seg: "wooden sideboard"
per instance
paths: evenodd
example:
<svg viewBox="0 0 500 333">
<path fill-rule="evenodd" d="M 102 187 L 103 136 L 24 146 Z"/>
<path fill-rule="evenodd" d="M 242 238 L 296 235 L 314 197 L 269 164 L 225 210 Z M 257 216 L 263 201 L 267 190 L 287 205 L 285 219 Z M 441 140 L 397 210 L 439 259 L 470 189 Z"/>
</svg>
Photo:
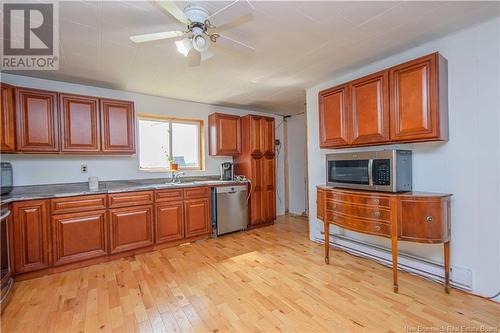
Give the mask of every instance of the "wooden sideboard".
<svg viewBox="0 0 500 333">
<path fill-rule="evenodd" d="M 427 193 L 420 192 L 386 193 L 356 190 L 339 189 L 326 186 L 317 186 L 317 217 L 324 222 L 325 245 L 325 262 L 329 264 L 329 225 L 333 224 L 352 231 L 383 237 L 391 239 L 391 243 L 393 274 L 393 291 L 398 292 L 397 272 L 398 248 L 398 240 L 431 244 L 444 243 L 445 291 L 449 293 L 450 249 L 450 202 L 451 194 Z"/>
</svg>

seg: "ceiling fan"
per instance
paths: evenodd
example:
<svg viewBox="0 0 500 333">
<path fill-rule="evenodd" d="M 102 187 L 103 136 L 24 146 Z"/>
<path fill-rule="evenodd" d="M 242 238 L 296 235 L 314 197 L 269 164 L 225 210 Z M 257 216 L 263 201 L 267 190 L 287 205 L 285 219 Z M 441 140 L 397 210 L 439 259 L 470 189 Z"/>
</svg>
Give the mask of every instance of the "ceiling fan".
<svg viewBox="0 0 500 333">
<path fill-rule="evenodd" d="M 152 1 L 166 11 L 181 23 L 186 26 L 186 30 L 169 31 L 153 33 L 131 36 L 130 39 L 136 43 L 140 43 L 164 39 L 176 39 L 176 45 L 178 52 L 188 58 L 188 62 L 190 66 L 199 66 L 201 62 L 211 58 L 215 55 L 210 49 L 211 44 L 220 44 L 242 52 L 253 52 L 255 48 L 220 33 L 247 22 L 252 19 L 251 11 L 254 9 L 248 0 L 237 0 L 230 3 L 212 14 L 205 8 L 199 5 L 190 4 L 183 10 L 179 9 L 173 2 L 169 1 Z M 211 21 L 220 21 L 220 25 L 216 26 Z M 225 16 L 220 14 L 225 12 Z"/>
</svg>

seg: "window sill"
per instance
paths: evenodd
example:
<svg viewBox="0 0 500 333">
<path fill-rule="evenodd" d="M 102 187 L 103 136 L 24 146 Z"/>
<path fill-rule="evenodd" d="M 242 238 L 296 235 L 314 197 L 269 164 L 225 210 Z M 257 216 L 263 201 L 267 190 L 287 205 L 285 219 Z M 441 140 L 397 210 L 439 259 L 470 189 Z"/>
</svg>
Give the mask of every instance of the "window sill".
<svg viewBox="0 0 500 333">
<path fill-rule="evenodd" d="M 189 168 L 180 168 L 177 170 L 172 170 L 169 168 L 139 168 L 139 170 L 143 172 L 160 173 L 170 172 L 177 171 L 205 171 L 205 170 L 199 167 L 195 167 Z"/>
</svg>

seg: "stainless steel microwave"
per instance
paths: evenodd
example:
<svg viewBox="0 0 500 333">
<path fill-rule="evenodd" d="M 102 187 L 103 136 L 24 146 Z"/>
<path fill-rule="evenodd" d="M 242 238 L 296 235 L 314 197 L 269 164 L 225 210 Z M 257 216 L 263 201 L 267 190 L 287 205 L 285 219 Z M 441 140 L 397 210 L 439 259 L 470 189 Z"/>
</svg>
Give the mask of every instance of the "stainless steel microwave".
<svg viewBox="0 0 500 333">
<path fill-rule="evenodd" d="M 327 185 L 335 187 L 368 190 L 391 192 L 403 192 L 412 190 L 412 152 L 409 150 L 396 150 L 383 150 L 363 152 L 341 153 L 326 154 Z"/>
</svg>

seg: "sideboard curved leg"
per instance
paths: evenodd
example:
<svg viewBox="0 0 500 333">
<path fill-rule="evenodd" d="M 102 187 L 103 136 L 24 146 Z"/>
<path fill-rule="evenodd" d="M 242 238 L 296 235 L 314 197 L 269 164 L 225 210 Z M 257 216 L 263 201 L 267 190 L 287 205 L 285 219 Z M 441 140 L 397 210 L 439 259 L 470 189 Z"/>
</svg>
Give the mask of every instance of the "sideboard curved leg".
<svg viewBox="0 0 500 333">
<path fill-rule="evenodd" d="M 444 243 L 444 254 L 445 274 L 445 292 L 449 294 L 450 292 L 449 288 L 450 276 L 450 242 L 448 241 Z"/>
<path fill-rule="evenodd" d="M 398 244 L 397 239 L 398 238 L 393 235 L 391 239 L 392 262 L 393 268 L 393 291 L 398 294 L 398 270 L 397 272 L 398 264 Z"/>
<path fill-rule="evenodd" d="M 329 264 L 329 223 L 325 222 L 324 223 L 324 259 L 326 264 Z"/>
</svg>

